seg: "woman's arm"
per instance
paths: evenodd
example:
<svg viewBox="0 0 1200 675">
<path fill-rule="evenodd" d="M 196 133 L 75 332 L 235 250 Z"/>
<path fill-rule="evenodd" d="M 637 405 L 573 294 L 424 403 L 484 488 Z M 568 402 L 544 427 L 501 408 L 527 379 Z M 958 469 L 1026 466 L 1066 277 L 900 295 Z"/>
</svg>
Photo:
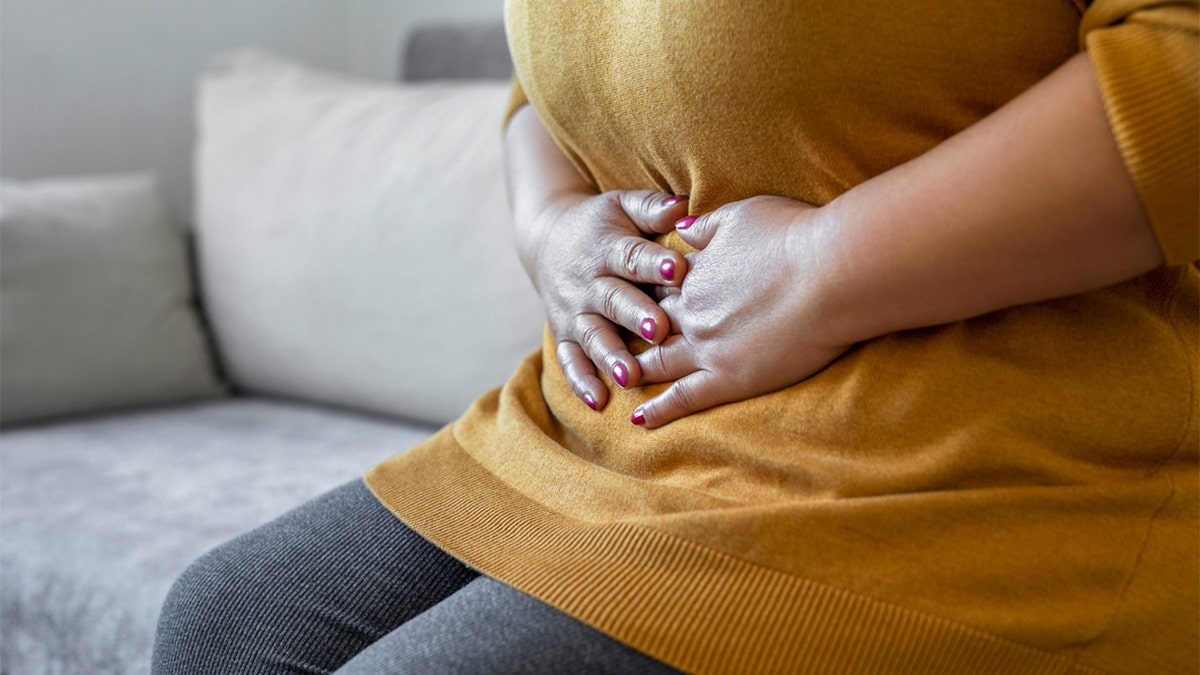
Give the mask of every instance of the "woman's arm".
<svg viewBox="0 0 1200 675">
<path fill-rule="evenodd" d="M 556 145 L 531 106 L 525 105 L 517 110 L 510 119 L 505 134 L 506 176 L 509 200 L 515 222 L 518 253 L 531 279 L 537 286 L 536 252 L 545 233 L 540 230 L 550 224 L 537 219 L 539 212 L 554 201 L 575 196 L 591 196 L 597 193 Z"/>
<path fill-rule="evenodd" d="M 891 332 L 959 320 L 1006 307 L 1084 292 L 1129 279 L 1162 264 L 1163 258 L 1116 145 L 1088 57 L 1081 53 L 1034 87 L 977 124 L 916 159 L 865 182 L 820 209 L 778 197 L 758 197 L 721 208 L 678 231 L 696 249 L 687 283 L 661 301 L 681 333 L 638 357 L 647 381 L 678 381 L 633 413 L 634 422 L 656 427 L 699 410 L 783 388 L 814 374 L 854 343 Z"/>
<path fill-rule="evenodd" d="M 1089 291 L 1132 278 L 1162 264 L 1164 260 L 1113 137 L 1089 58 L 1082 52 L 1004 108 L 920 157 L 851 190 L 824 208 L 815 226 L 825 230 L 821 235 L 830 312 L 824 317 L 835 340 L 851 343 L 894 331 L 949 322 L 1007 307 Z"/>
</svg>

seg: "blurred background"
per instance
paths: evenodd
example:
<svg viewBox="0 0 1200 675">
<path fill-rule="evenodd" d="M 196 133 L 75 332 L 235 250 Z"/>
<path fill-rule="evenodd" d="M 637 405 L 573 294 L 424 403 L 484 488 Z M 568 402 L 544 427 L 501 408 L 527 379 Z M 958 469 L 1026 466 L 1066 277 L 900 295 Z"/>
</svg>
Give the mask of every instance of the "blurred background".
<svg viewBox="0 0 1200 675">
<path fill-rule="evenodd" d="M 0 10 L 0 175 L 13 179 L 151 169 L 158 174 L 175 216 L 189 221 L 191 210 L 190 152 L 193 146 L 192 104 L 196 74 L 211 55 L 227 49 L 256 44 L 300 59 L 309 64 L 358 76 L 395 80 L 402 57 L 399 40 L 415 25 L 448 21 L 496 21 L 502 17 L 502 0 L 94 0 L 4 0 Z"/>
<path fill-rule="evenodd" d="M 501 124 L 510 94 L 511 63 L 504 40 L 500 0 L 0 0 L 0 531 L 0 675 L 148 673 L 159 610 L 174 579 L 203 552 L 369 470 L 430 436 L 502 382 L 541 344 L 544 322 L 539 299 L 515 254 L 503 170 Z"/>
</svg>

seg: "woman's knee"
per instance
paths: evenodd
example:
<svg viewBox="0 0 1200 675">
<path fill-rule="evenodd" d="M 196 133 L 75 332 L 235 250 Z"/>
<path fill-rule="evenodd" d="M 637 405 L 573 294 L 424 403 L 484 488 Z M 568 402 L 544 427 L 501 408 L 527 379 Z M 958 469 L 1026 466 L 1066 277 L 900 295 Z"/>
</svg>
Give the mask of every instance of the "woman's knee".
<svg viewBox="0 0 1200 675">
<path fill-rule="evenodd" d="M 329 671 L 367 645 L 460 588 L 477 575 L 403 525 L 373 497 L 361 481 L 354 481 L 327 493 L 246 534 L 216 548 L 195 561 L 176 581 L 163 605 L 155 647 L 155 673 L 188 672 L 277 672 L 303 664 L 314 672 Z"/>
<path fill-rule="evenodd" d="M 256 566 L 254 548 L 242 537 L 211 550 L 192 563 L 175 581 L 168 593 L 161 610 L 155 643 L 153 673 L 204 672 L 204 664 L 226 659 L 230 655 L 217 653 L 243 641 L 245 636 L 252 634 L 262 614 L 261 607 L 274 590 L 261 574 L 250 573 Z"/>
<path fill-rule="evenodd" d="M 346 501 L 353 498 L 361 488 L 352 482 L 308 502 L 276 519 L 216 547 L 195 560 L 174 582 L 163 605 L 159 622 L 159 642 L 172 637 L 195 639 L 208 634 L 224 635 L 249 630 L 241 624 L 258 621 L 264 614 L 281 621 L 277 607 L 301 587 L 310 587 L 328 573 L 329 561 L 320 559 L 324 550 L 331 547 L 323 530 L 337 530 L 337 518 L 345 518 Z"/>
<path fill-rule="evenodd" d="M 334 490 L 274 520 L 214 548 L 193 562 L 175 581 L 164 602 L 158 623 L 153 662 L 153 673 L 276 673 L 279 660 L 303 662 L 314 656 L 305 642 L 305 629 L 320 618 L 320 586 L 331 578 L 329 561 L 321 558 L 326 547 L 322 531 L 332 529 L 326 522 L 340 517 L 342 496 L 352 491 L 353 485 Z"/>
</svg>

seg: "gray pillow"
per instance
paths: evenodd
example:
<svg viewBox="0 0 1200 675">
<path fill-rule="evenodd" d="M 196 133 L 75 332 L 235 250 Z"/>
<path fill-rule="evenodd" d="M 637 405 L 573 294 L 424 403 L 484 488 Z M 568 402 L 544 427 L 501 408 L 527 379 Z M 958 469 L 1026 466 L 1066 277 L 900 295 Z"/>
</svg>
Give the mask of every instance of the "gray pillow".
<svg viewBox="0 0 1200 675">
<path fill-rule="evenodd" d="M 176 401 L 222 394 L 194 307 L 183 231 L 173 223 L 152 175 L 125 175 L 0 182 L 0 425 L 136 405 Z"/>
</svg>

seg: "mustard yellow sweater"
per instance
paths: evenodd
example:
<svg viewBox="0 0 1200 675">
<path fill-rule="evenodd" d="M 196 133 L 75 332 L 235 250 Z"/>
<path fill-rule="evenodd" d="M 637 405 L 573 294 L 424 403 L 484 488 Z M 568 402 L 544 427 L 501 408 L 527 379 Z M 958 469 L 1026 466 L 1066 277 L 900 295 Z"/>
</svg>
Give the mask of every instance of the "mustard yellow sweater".
<svg viewBox="0 0 1200 675">
<path fill-rule="evenodd" d="M 431 440 L 372 469 L 367 484 L 399 518 L 462 560 L 673 666 L 694 673 L 1196 673 L 1200 668 L 1200 500 L 1197 380 L 1200 205 L 1197 3 L 1144 0 L 976 0 L 948 2 L 866 0 L 509 0 L 505 13 L 519 81 L 512 108 L 530 102 L 562 148 L 599 190 L 651 187 L 689 195 L 694 214 L 761 193 L 824 204 L 851 187 L 924 152 L 1012 99 L 1083 47 L 1091 53 L 1117 140 L 1169 266 L 1107 289 L 861 343 L 816 376 L 777 393 L 707 411 L 653 431 L 628 424 L 629 412 L 662 387 L 620 391 L 599 415 L 572 396 L 548 342 L 525 361 L 504 387 L 487 394 Z"/>
</svg>

